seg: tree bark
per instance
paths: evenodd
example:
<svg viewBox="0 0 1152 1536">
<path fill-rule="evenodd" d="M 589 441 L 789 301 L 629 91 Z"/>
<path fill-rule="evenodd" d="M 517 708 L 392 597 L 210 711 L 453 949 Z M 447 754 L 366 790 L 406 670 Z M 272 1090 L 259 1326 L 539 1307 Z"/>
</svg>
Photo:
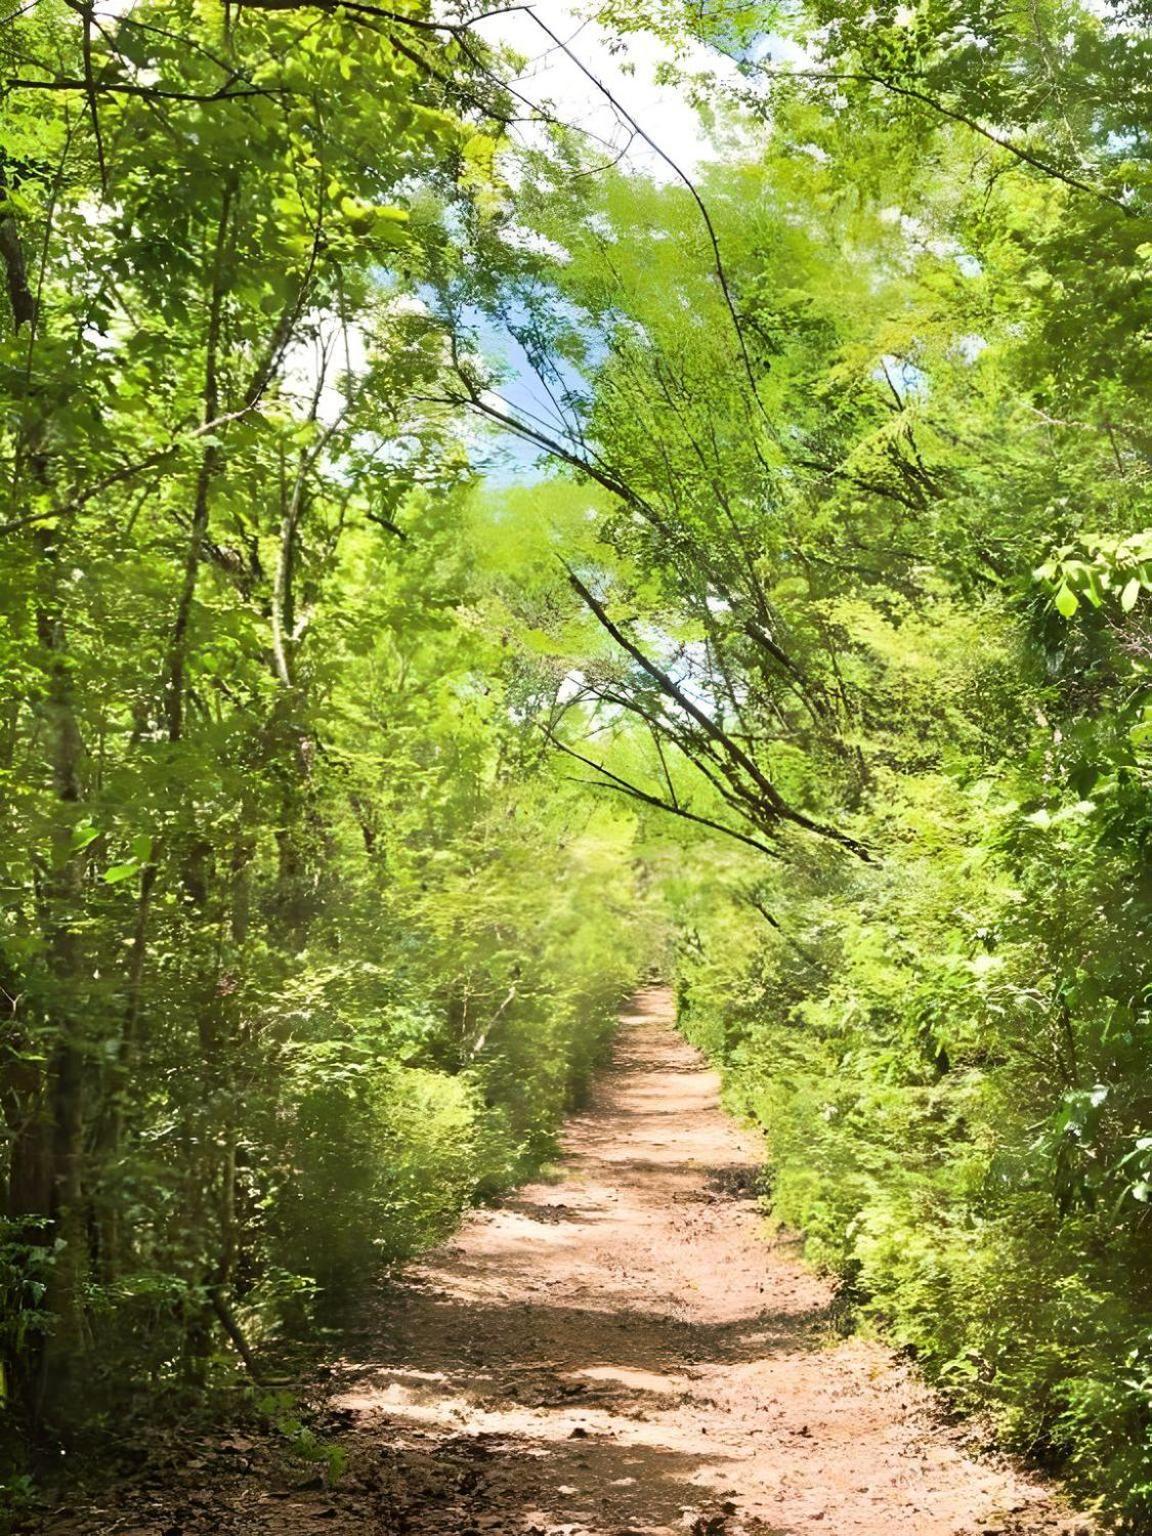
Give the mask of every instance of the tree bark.
<svg viewBox="0 0 1152 1536">
<path fill-rule="evenodd" d="M 18 1071 L 14 1095 L 17 1126 L 10 1153 L 7 1216 L 24 1227 L 25 1241 L 55 1248 L 44 1305 L 55 1321 L 20 1363 L 19 1385 L 34 1424 L 67 1398 L 72 1373 L 84 1341 L 83 1294 L 87 1269 L 83 1177 L 86 1081 L 82 1026 L 76 1013 L 82 968 L 78 924 L 81 915 L 83 854 L 72 849 L 72 833 L 81 796 L 80 768 L 83 746 L 75 709 L 74 685 L 67 656 L 64 614 L 58 591 L 56 535 L 44 531 L 37 536 L 44 589 L 36 617 L 44 691 L 38 706 L 47 746 L 50 790 L 54 806 L 50 851 L 38 879 L 38 899 L 44 942 L 43 1065 L 28 1057 Z"/>
<path fill-rule="evenodd" d="M 185 706 L 188 634 L 209 521 L 212 486 L 223 460 L 219 444 L 210 438 L 203 447 L 194 498 L 192 522 L 184 560 L 181 584 L 165 662 L 165 720 L 169 742 L 177 742 L 183 734 Z M 202 417 L 204 425 L 214 422 L 220 414 L 219 352 L 222 327 L 229 231 L 234 188 L 231 182 L 225 186 L 216 231 L 209 300 L 209 317 L 206 341 Z"/>
<path fill-rule="evenodd" d="M 0 162 L 0 260 L 4 264 L 6 287 L 14 325 L 17 331 L 25 324 L 32 324 L 36 315 L 36 301 L 28 281 L 25 257 L 17 223 L 12 213 L 7 210 L 8 184 L 3 165 Z"/>
</svg>

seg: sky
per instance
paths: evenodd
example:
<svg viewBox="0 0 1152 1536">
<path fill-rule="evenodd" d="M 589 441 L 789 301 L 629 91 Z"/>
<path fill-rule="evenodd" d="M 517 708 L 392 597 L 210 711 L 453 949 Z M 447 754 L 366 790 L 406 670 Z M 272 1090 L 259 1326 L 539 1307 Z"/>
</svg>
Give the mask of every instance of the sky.
<svg viewBox="0 0 1152 1536">
<path fill-rule="evenodd" d="M 571 51 L 574 58 L 553 43 L 525 10 L 512 10 L 479 23 L 477 29 L 490 43 L 508 46 L 528 61 L 513 83 L 517 91 L 536 106 L 547 106 L 554 116 L 571 126 L 583 128 L 605 143 L 591 146 L 607 163 L 624 150 L 621 167 L 665 182 L 676 178 L 664 155 L 692 178 L 713 150 L 698 114 L 675 87 L 657 83 L 658 67 L 671 59 L 671 50 L 648 34 L 632 34 L 610 49 L 608 32 L 581 13 L 588 8 L 558 0 L 535 0 L 534 10 Z M 553 414 L 527 369 L 516 366 L 515 347 L 491 334 L 483 338 L 489 348 L 514 363 L 514 376 L 505 381 L 502 392 L 508 402 L 547 416 Z M 539 450 L 504 436 L 489 476 L 498 483 L 535 478 Z M 653 139 L 656 149 L 634 134 L 612 105 L 580 69 L 582 63 Z M 701 48 L 680 63 L 694 69 L 717 69 L 717 58 Z"/>
<path fill-rule="evenodd" d="M 533 9 L 570 49 L 575 59 L 551 42 L 525 9 L 512 9 L 479 22 L 476 28 L 490 43 L 506 45 L 527 60 L 522 73 L 512 81 L 517 91 L 534 105 L 547 105 L 553 115 L 602 139 L 605 162 L 626 149 L 620 166 L 665 182 L 676 178 L 663 153 L 692 178 L 713 150 L 697 113 L 675 87 L 656 83 L 659 66 L 671 59 L 671 50 L 648 34 L 631 34 L 613 52 L 608 32 L 581 14 L 582 6 L 558 0 L 535 0 Z M 482 349 L 512 364 L 512 373 L 501 389 L 507 403 L 548 417 L 553 413 L 514 343 L 480 323 Z M 540 450 L 505 434 L 481 433 L 493 446 L 489 475 L 498 484 L 536 479 Z M 582 62 L 650 136 L 658 150 L 634 135 L 607 99 L 579 68 Z M 717 56 L 700 48 L 678 61 L 689 68 L 719 72 L 725 65 Z M 329 389 L 321 419 L 339 410 L 343 396 Z M 297 361 L 302 379 L 315 378 L 315 361 L 304 357 Z M 492 0 L 512 6 L 516 0 Z"/>
<path fill-rule="evenodd" d="M 659 65 L 672 57 L 669 49 L 655 38 L 634 33 L 625 39 L 625 51 L 612 53 L 605 30 L 581 15 L 582 7 L 559 0 L 538 0 L 533 9 L 640 124 L 665 154 L 692 176 L 709 152 L 708 138 L 695 111 L 674 87 L 658 84 L 654 78 Z M 488 41 L 507 45 L 529 60 L 515 88 L 536 105 L 550 102 L 561 120 L 600 136 L 618 151 L 626 146 L 630 133 L 612 107 L 567 54 L 554 46 L 525 10 L 512 10 L 479 23 L 477 28 Z M 674 176 L 664 159 L 640 139 L 633 141 L 623 164 L 662 180 Z M 716 57 L 700 48 L 697 58 L 688 57 L 689 67 L 716 68 Z"/>
</svg>

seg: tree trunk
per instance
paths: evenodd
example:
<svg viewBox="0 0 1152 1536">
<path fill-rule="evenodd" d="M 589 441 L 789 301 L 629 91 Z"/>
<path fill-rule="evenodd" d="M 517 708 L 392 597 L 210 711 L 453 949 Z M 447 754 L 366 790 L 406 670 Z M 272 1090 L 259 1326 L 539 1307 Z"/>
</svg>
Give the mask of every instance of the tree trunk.
<svg viewBox="0 0 1152 1536">
<path fill-rule="evenodd" d="M 69 1386 L 84 1339 L 84 1291 L 87 1274 L 83 1174 L 86 1093 L 85 1050 L 78 1008 L 82 970 L 78 923 L 81 918 L 83 855 L 71 846 L 81 792 L 79 770 L 83 747 L 76 715 L 72 676 L 66 652 L 64 616 L 58 593 L 56 534 L 45 531 L 37 535 L 44 589 L 37 615 L 40 661 L 46 684 L 38 708 L 47 744 L 51 791 L 55 806 L 49 855 L 39 874 L 38 896 L 45 950 L 43 1065 L 26 1058 L 9 1090 L 18 1122 L 11 1149 L 6 1214 L 23 1227 L 27 1240 L 56 1247 L 44 1305 L 55 1321 L 37 1349 L 27 1350 L 20 1366 L 20 1385 L 34 1424 L 68 1399 Z"/>
<path fill-rule="evenodd" d="M 165 720 L 169 741 L 176 742 L 183 736 L 189 628 L 208 527 L 212 486 L 223 460 L 219 444 L 208 441 L 202 452 L 193 505 L 192 523 L 184 559 L 182 579 L 165 662 Z M 209 319 L 206 343 L 202 414 L 204 425 L 214 421 L 220 414 L 219 353 L 222 327 L 228 241 L 234 187 L 230 182 L 224 189 L 216 231 L 209 302 Z"/>
</svg>

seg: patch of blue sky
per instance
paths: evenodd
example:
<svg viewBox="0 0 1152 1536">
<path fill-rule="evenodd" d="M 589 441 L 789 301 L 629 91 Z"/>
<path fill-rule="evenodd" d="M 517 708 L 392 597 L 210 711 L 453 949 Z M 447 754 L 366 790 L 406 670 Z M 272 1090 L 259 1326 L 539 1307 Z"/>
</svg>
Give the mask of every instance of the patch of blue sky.
<svg viewBox="0 0 1152 1536">
<path fill-rule="evenodd" d="M 927 393 L 929 386 L 929 379 L 925 371 L 907 359 L 885 354 L 871 374 L 878 382 L 890 382 L 904 395 Z"/>
<path fill-rule="evenodd" d="M 736 55 L 742 62 L 778 68 L 804 68 L 813 66 L 813 57 L 799 41 L 776 32 L 765 31 L 755 35 L 749 44 Z"/>
<path fill-rule="evenodd" d="M 584 353 L 583 367 L 551 348 L 539 372 L 517 332 L 526 329 L 530 318 L 525 308 L 511 308 L 504 324 L 476 308 L 466 309 L 463 319 L 476 339 L 477 349 L 494 372 L 491 393 L 499 409 L 578 457 L 583 452 L 578 430 L 591 398 L 590 372 L 607 356 L 607 345 L 594 326 L 575 309 L 552 298 L 552 317 L 577 330 Z M 531 484 L 556 461 L 546 448 L 492 422 L 476 440 L 476 461 L 494 485 Z"/>
</svg>

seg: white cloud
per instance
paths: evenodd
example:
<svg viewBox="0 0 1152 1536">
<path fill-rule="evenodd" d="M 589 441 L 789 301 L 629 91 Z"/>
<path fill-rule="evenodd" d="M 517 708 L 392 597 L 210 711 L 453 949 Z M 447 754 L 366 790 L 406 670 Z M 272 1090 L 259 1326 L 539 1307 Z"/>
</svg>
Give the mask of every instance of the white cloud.
<svg viewBox="0 0 1152 1536">
<path fill-rule="evenodd" d="M 283 394 L 301 416 L 308 415 L 315 397 L 316 418 L 324 426 L 336 425 L 347 408 L 348 397 L 343 385 L 349 375 L 356 378 L 366 370 L 368 358 L 364 329 L 355 321 L 344 324 L 332 310 L 315 309 L 304 316 L 297 336 L 285 351 L 281 375 Z"/>
<path fill-rule="evenodd" d="M 622 165 L 665 181 L 676 177 L 663 155 L 692 177 L 713 149 L 697 112 L 675 86 L 657 83 L 657 71 L 672 60 L 671 49 L 647 33 L 618 38 L 562 0 L 541 0 L 533 9 L 570 52 L 552 42 L 527 9 L 516 10 L 484 20 L 477 28 L 489 42 L 506 45 L 529 61 L 514 84 L 517 91 L 535 106 L 550 106 L 558 118 L 595 136 L 591 145 L 608 160 L 623 151 Z M 735 76 L 735 67 L 700 46 L 677 61 L 682 68 Z M 581 63 L 653 140 L 656 150 L 636 135 L 602 90 L 580 68 Z"/>
</svg>

